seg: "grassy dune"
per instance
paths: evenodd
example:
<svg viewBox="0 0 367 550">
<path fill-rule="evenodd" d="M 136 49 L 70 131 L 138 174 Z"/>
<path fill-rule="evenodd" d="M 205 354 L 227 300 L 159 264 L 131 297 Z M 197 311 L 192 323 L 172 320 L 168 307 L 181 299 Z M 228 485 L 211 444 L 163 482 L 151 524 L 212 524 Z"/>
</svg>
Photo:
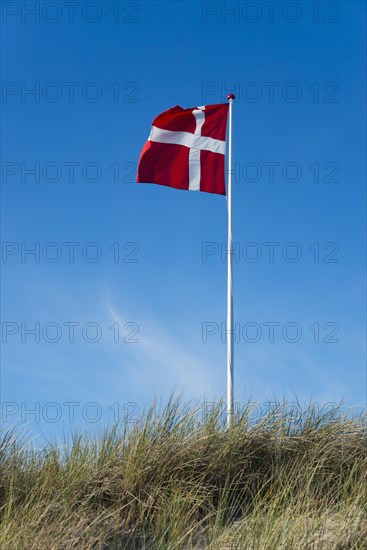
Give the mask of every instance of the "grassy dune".
<svg viewBox="0 0 367 550">
<path fill-rule="evenodd" d="M 246 407 L 230 430 L 224 429 L 220 405 L 203 420 L 195 407 L 172 400 L 163 410 L 154 406 L 134 425 L 118 426 L 98 436 L 77 435 L 60 446 L 50 445 L 42 451 L 33 449 L 22 436 L 7 431 L 2 437 L 0 447 L 0 502 L 1 524 L 0 547 L 4 549 L 120 549 L 127 548 L 168 549 L 312 549 L 339 550 L 367 548 L 366 494 L 367 490 L 366 428 L 363 417 L 349 418 L 338 409 L 323 412 L 311 407 L 302 412 L 288 411 L 286 403 L 277 404 L 256 422 L 250 419 L 251 403 Z"/>
</svg>

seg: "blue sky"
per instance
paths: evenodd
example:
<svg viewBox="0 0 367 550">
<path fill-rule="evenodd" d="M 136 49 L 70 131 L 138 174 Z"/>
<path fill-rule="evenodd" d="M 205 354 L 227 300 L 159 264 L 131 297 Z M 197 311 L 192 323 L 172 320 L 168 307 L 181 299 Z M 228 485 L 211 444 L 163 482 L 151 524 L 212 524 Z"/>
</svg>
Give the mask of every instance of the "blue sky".
<svg viewBox="0 0 367 550">
<path fill-rule="evenodd" d="M 134 183 L 137 161 L 155 115 L 177 104 L 185 107 L 224 102 L 227 92 L 234 91 L 234 146 L 235 178 L 233 196 L 234 238 L 238 252 L 234 272 L 235 318 L 238 335 L 235 352 L 235 396 L 239 404 L 252 397 L 262 403 L 286 396 L 319 403 L 344 401 L 347 407 L 362 407 L 366 399 L 365 342 L 365 77 L 365 2 L 279 2 L 272 13 L 267 2 L 77 2 L 73 14 L 63 2 L 2 2 L 2 242 L 2 382 L 3 420 L 28 427 L 37 438 L 50 437 L 77 427 L 92 430 L 128 413 L 132 418 L 158 394 L 165 399 L 173 389 L 192 399 L 218 400 L 226 390 L 226 346 L 220 335 L 226 316 L 226 262 L 220 251 L 226 240 L 226 198 Z"/>
</svg>

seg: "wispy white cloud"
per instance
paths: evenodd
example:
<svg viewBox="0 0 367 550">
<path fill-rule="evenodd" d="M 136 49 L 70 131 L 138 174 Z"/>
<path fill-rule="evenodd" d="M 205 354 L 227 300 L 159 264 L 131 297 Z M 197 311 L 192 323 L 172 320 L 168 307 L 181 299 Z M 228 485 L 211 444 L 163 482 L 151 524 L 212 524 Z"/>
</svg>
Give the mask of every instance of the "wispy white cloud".
<svg viewBox="0 0 367 550">
<path fill-rule="evenodd" d="M 159 393 L 171 392 L 175 388 L 184 389 L 190 396 L 195 397 L 218 390 L 218 373 L 219 367 L 218 362 L 214 365 L 212 360 L 203 358 L 203 353 L 198 354 L 194 347 L 194 343 L 188 339 L 188 334 L 183 334 L 181 340 L 176 337 L 172 331 L 162 326 L 160 320 L 146 317 L 139 326 L 139 331 L 137 335 L 139 341 L 136 345 L 132 344 L 127 352 L 130 358 L 134 378 L 154 389 Z M 112 305 L 108 303 L 108 311 L 111 317 L 122 327 L 128 322 L 129 317 L 120 312 Z"/>
</svg>

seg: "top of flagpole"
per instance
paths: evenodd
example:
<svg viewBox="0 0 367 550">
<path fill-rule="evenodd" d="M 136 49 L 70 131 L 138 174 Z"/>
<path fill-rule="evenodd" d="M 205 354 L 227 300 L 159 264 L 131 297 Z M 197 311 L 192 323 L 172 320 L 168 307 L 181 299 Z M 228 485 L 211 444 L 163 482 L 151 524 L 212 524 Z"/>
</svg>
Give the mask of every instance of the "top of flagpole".
<svg viewBox="0 0 367 550">
<path fill-rule="evenodd" d="M 233 94 L 228 94 L 227 97 L 228 100 L 232 100 L 235 99 L 235 95 Z"/>
</svg>

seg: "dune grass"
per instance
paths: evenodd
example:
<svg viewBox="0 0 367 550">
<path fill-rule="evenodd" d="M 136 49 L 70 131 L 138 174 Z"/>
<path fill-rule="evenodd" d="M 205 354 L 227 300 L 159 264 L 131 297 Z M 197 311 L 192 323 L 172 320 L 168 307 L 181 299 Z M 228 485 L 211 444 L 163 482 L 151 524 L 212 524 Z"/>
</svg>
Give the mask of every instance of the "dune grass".
<svg viewBox="0 0 367 550">
<path fill-rule="evenodd" d="M 359 550 L 367 548 L 366 495 L 367 491 L 366 426 L 363 417 L 349 417 L 339 408 L 323 411 L 311 406 L 304 410 L 288 411 L 286 402 L 275 404 L 256 422 L 251 417 L 252 404 L 246 405 L 230 430 L 224 428 L 220 403 L 203 420 L 197 408 L 172 399 L 163 409 L 155 405 L 135 424 L 118 425 L 96 436 L 75 435 L 62 445 L 50 444 L 41 451 L 30 446 L 24 437 L 11 431 L 3 433 L 0 445 L 0 504 L 1 524 L 0 547 L 6 549 L 120 549 L 127 548 L 168 549 L 292 549 Z"/>
</svg>

